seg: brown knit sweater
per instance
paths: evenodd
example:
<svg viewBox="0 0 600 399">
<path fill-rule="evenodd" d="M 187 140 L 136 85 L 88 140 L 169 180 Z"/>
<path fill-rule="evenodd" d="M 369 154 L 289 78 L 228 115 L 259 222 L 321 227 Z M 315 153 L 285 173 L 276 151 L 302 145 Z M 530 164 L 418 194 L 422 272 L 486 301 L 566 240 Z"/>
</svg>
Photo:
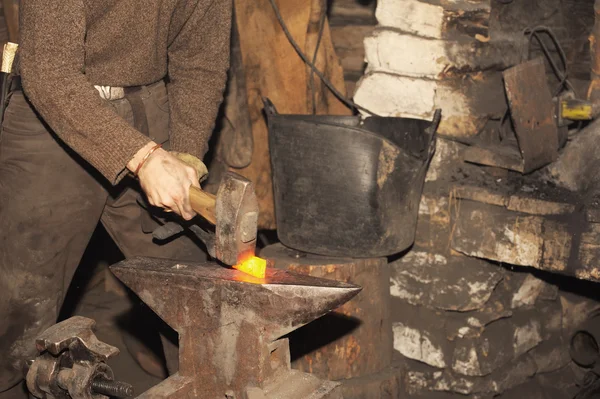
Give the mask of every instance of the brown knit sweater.
<svg viewBox="0 0 600 399">
<path fill-rule="evenodd" d="M 125 165 L 150 139 L 131 127 L 109 108 L 105 107 L 94 85 L 115 86 L 135 86 L 153 83 L 168 76 L 167 87 L 171 113 L 170 137 L 172 150 L 191 153 L 203 158 L 223 93 L 229 61 L 229 39 L 231 15 L 231 0 L 24 0 L 21 7 L 20 70 L 25 93 L 39 113 L 58 136 L 114 184 L 125 175 Z"/>
</svg>

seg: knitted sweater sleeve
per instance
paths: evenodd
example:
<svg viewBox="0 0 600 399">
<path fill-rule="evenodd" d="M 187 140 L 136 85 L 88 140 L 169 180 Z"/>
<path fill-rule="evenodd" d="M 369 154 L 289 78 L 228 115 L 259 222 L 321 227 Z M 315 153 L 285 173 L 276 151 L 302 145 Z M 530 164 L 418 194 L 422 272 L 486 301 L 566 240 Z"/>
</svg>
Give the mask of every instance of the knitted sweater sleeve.
<svg viewBox="0 0 600 399">
<path fill-rule="evenodd" d="M 111 107 L 107 107 L 92 84 L 87 80 L 84 71 L 84 43 L 86 30 L 84 5 L 82 0 L 28 0 L 21 3 L 21 28 L 20 69 L 24 91 L 38 112 L 59 138 L 105 176 L 112 184 L 116 184 L 126 173 L 125 166 L 138 150 L 151 140 L 136 130 L 114 112 Z"/>
<path fill-rule="evenodd" d="M 204 157 L 222 98 L 229 66 L 229 53 L 232 6 L 231 0 L 200 0 L 193 13 L 168 48 L 169 63 L 168 70 L 169 78 L 168 91 L 171 115 L 170 137 L 173 150 L 190 153 L 200 158 Z"/>
</svg>

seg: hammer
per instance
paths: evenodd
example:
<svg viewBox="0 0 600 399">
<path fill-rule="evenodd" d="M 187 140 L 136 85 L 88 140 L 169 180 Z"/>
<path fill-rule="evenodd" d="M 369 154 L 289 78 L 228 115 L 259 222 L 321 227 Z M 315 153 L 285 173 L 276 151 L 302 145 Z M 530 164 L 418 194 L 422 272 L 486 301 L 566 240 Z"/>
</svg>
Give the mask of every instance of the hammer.
<svg viewBox="0 0 600 399">
<path fill-rule="evenodd" d="M 216 227 L 214 245 L 215 257 L 227 265 L 236 265 L 246 258 L 254 255 L 257 240 L 258 202 L 251 181 L 233 172 L 226 172 L 220 185 L 216 196 L 195 187 L 190 188 L 190 200 L 192 209 Z"/>
</svg>

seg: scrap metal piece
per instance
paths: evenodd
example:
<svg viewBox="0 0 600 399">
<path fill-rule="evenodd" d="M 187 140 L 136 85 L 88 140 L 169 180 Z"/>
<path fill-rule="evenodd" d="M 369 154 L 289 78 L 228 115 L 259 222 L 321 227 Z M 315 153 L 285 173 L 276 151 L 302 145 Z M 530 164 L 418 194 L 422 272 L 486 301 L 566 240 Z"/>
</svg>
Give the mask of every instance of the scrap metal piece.
<svg viewBox="0 0 600 399">
<path fill-rule="evenodd" d="M 279 338 L 332 310 L 352 298 L 362 289 L 358 286 L 269 268 L 264 279 L 255 278 L 233 269 L 224 268 L 214 263 L 180 263 L 170 260 L 147 258 L 133 258 L 112 266 L 111 270 L 168 324 L 179 333 L 179 372 L 140 396 L 142 398 L 227 397 L 243 398 L 252 390 L 263 390 L 265 399 L 277 393 L 271 390 L 275 380 L 282 380 L 300 372 L 290 369 L 287 341 Z M 328 387 L 326 391 L 333 393 L 335 386 L 318 380 L 317 386 Z"/>
<path fill-rule="evenodd" d="M 566 127 L 562 126 L 559 130 L 560 107 L 553 99 L 546 78 L 544 60 L 540 57 L 508 69 L 503 73 L 505 87 L 515 134 L 500 141 L 483 135 L 471 140 L 473 145 L 467 148 L 464 153 L 464 160 L 468 162 L 513 170 L 526 174 L 558 159 L 558 148 L 565 143 L 567 138 Z M 502 132 L 503 118 L 499 128 Z"/>
<path fill-rule="evenodd" d="M 239 175 L 230 172 L 225 174 L 218 190 L 215 208 L 216 219 L 215 252 L 217 259 L 229 265 L 235 265 L 246 258 L 254 255 L 256 245 L 258 216 L 259 211 L 257 198 L 251 181 Z"/>
<path fill-rule="evenodd" d="M 109 395 L 113 397 L 128 397 L 133 395 L 133 389 L 131 385 L 121 382 L 113 381 L 114 377 L 112 370 L 105 362 L 119 353 L 117 348 L 99 341 L 93 332 L 95 321 L 84 317 L 76 316 L 50 327 L 36 339 L 36 347 L 40 354 L 29 366 L 26 375 L 27 388 L 34 397 L 45 399 L 63 398 L 86 399 L 105 399 Z"/>
<path fill-rule="evenodd" d="M 95 321 L 84 317 L 73 317 L 66 323 L 59 323 L 49 328 L 36 339 L 36 348 L 40 353 L 46 351 L 55 356 L 68 349 L 72 351 L 76 351 L 91 360 L 106 361 L 110 358 L 119 354 L 119 349 L 115 347 L 99 341 L 93 332 L 95 325 Z"/>
<path fill-rule="evenodd" d="M 557 126 L 553 111 L 554 105 L 547 81 L 544 60 L 540 57 L 508 69 L 503 72 L 505 87 L 511 111 L 511 115 L 523 160 L 522 173 L 528 173 L 557 159 L 559 143 Z"/>
</svg>

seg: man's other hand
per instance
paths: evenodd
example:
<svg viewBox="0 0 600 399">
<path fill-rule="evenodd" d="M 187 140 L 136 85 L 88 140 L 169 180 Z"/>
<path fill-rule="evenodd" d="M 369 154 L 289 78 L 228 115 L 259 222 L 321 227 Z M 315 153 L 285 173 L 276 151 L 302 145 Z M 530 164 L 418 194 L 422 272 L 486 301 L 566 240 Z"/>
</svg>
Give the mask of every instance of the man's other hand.
<svg viewBox="0 0 600 399">
<path fill-rule="evenodd" d="M 140 184 L 147 197 L 150 204 L 159 207 L 175 212 L 181 216 L 186 220 L 192 219 L 196 214 L 192 209 L 190 204 L 189 197 L 190 186 L 199 187 L 199 177 L 195 168 L 180 160 L 161 148 L 159 148 L 148 157 L 142 166 L 138 173 Z M 130 170 L 140 164 L 137 156 L 127 165 Z M 139 150 L 141 154 L 146 148 Z"/>
</svg>

